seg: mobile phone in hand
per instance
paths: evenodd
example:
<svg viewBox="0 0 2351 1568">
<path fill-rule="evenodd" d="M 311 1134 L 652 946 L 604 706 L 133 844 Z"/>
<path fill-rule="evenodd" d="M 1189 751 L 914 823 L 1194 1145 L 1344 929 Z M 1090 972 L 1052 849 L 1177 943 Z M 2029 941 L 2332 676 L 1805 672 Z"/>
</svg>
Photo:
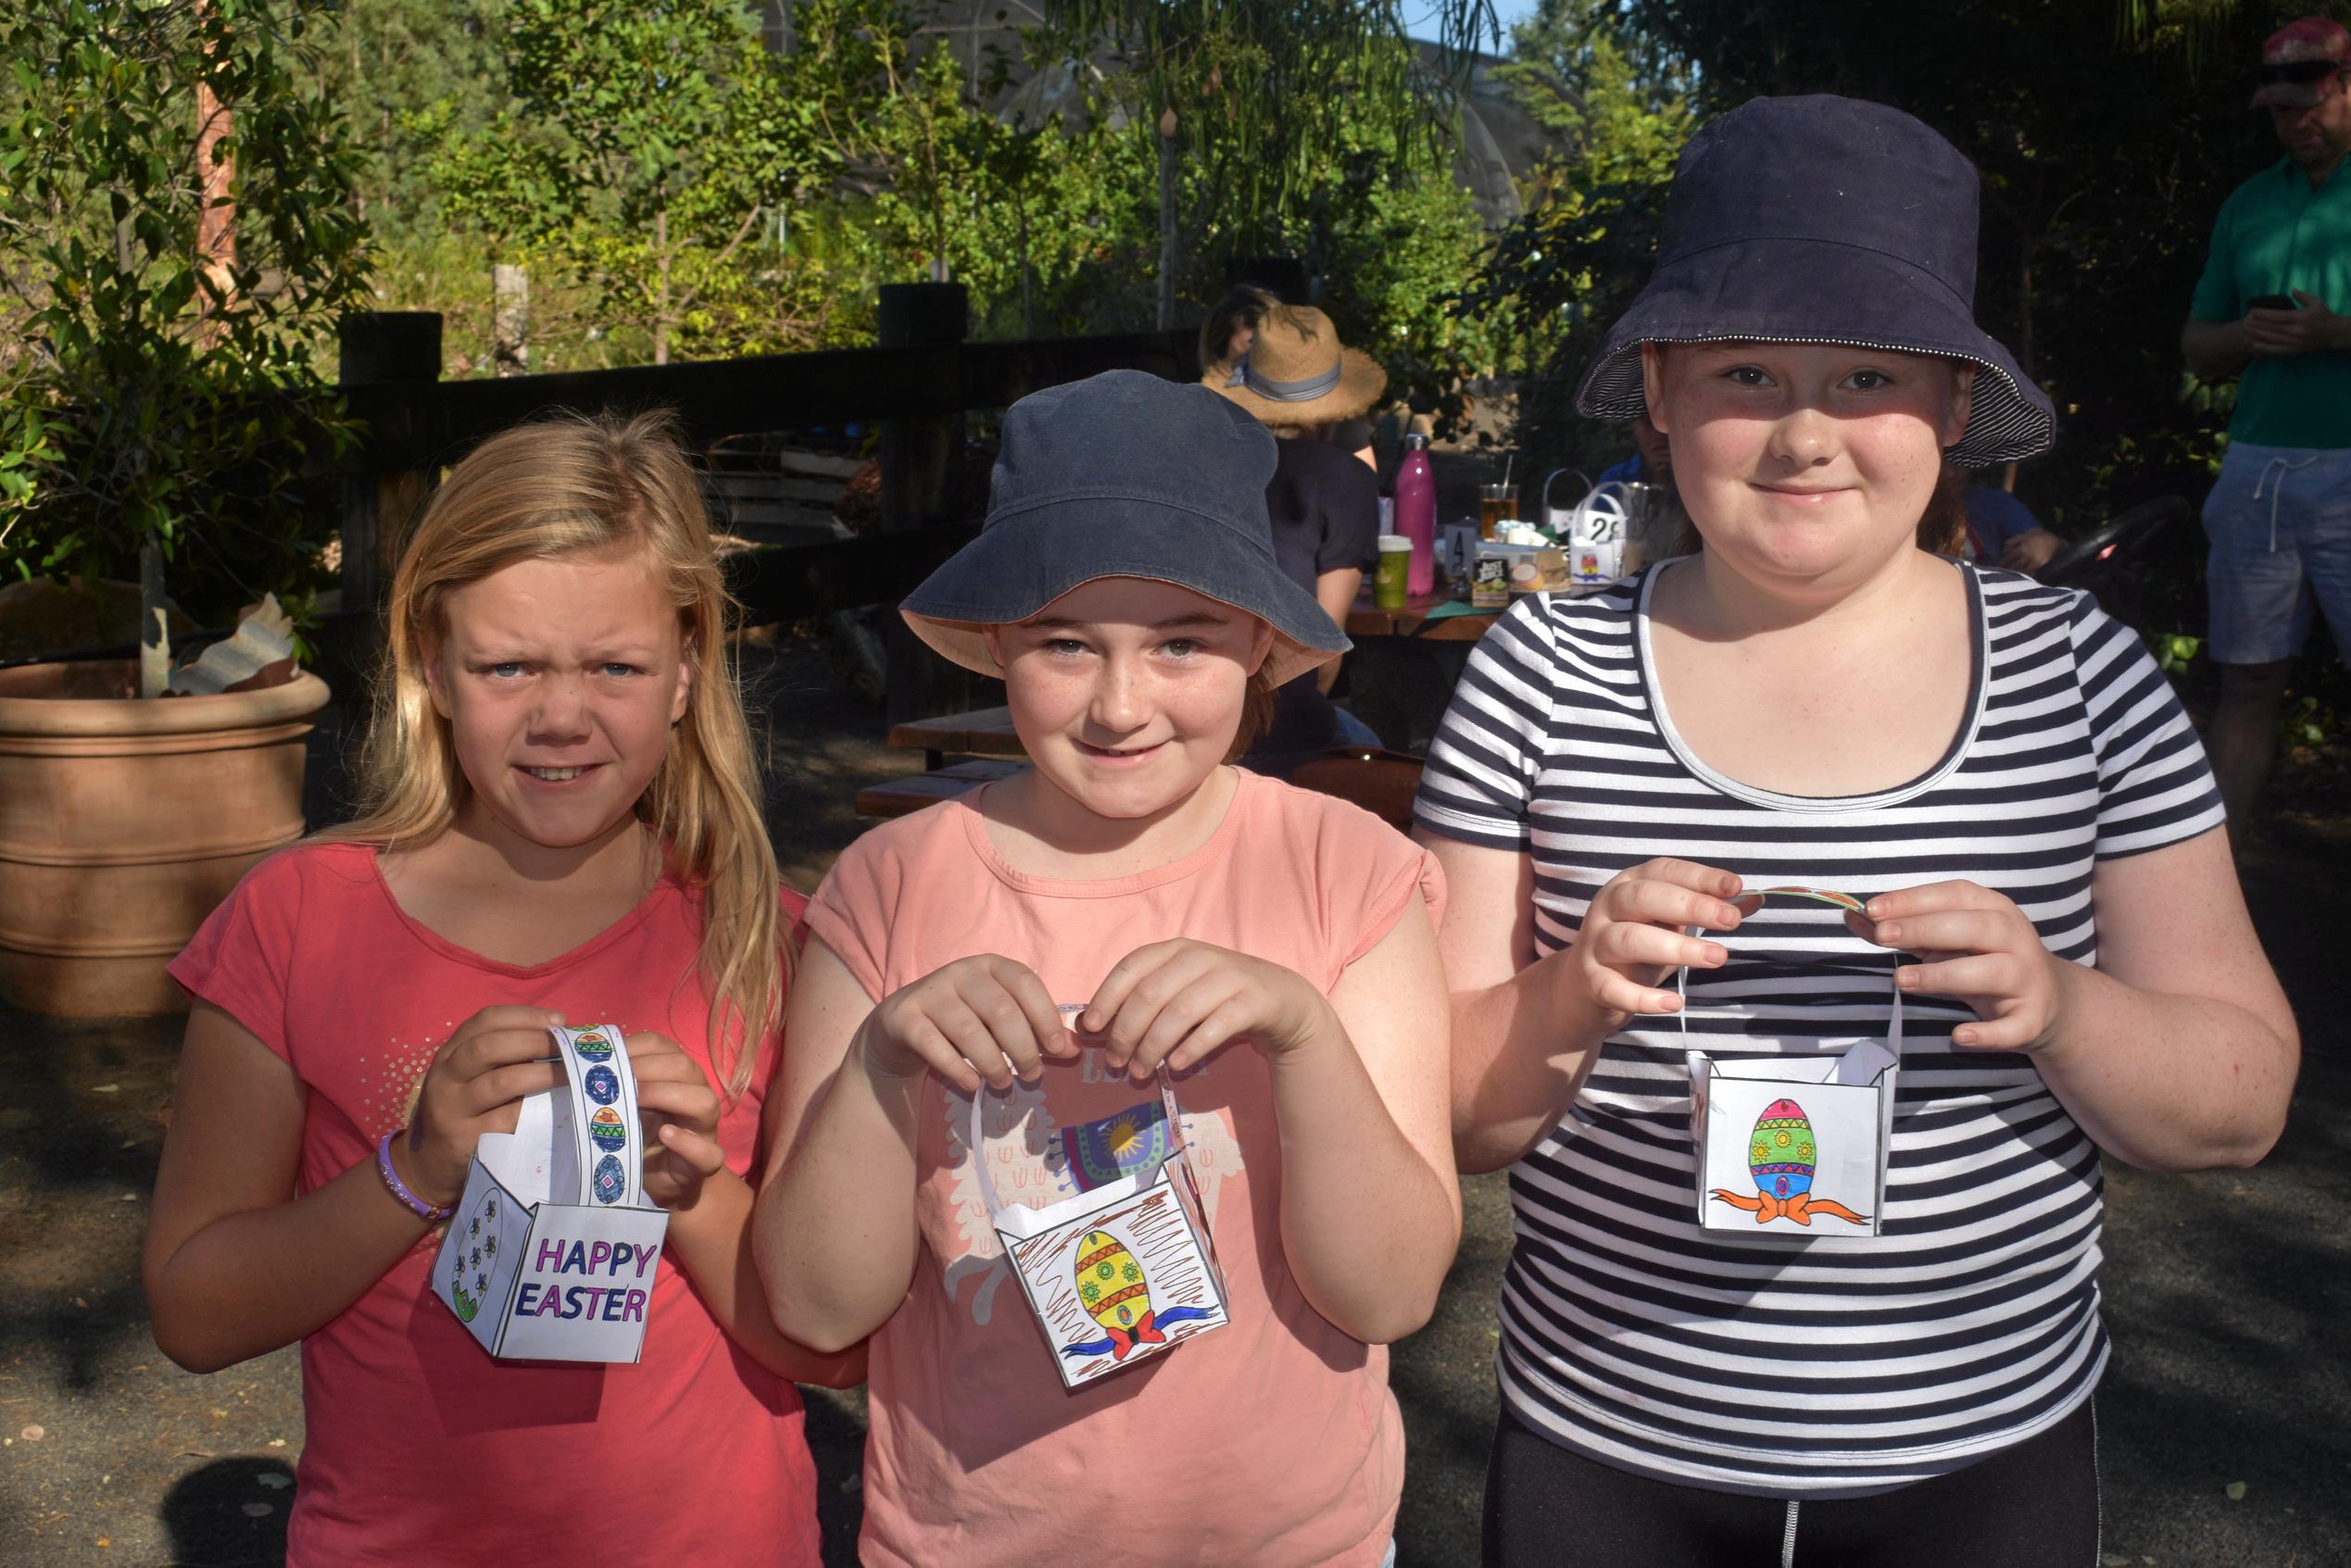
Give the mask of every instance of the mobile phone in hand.
<svg viewBox="0 0 2351 1568">
<path fill-rule="evenodd" d="M 2248 309 L 2293 310 L 2300 308 L 2297 301 L 2289 295 L 2280 294 L 2266 294 L 2250 297 L 2247 303 Z"/>
</svg>

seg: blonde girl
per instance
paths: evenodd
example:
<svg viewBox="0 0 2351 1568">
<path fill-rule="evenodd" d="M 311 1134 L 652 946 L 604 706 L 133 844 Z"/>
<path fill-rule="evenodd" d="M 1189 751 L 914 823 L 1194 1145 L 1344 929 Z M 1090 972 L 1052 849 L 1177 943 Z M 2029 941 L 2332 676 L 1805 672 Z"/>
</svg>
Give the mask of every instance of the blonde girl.
<svg viewBox="0 0 2351 1568">
<path fill-rule="evenodd" d="M 359 818 L 257 865 L 171 967 L 194 1001 L 144 1261 L 157 1344 L 191 1370 L 216 1370 L 300 1341 L 308 1427 L 288 1542 L 293 1563 L 541 1561 L 593 1549 L 656 1560 L 817 1562 L 811 1469 L 792 1381 L 853 1381 L 857 1357 L 817 1357 L 778 1336 L 744 1248 L 761 1105 L 775 1070 L 786 939 L 799 903 L 779 894 L 746 725 L 723 636 L 726 600 L 692 470 L 661 419 L 569 419 L 504 433 L 466 458 L 434 495 L 397 568 Z M 514 1127 L 521 1098 L 558 1084 L 547 1026 L 563 1021 L 622 1027 L 648 1131 L 645 1192 L 672 1213 L 641 1365 L 604 1367 L 496 1363 L 432 1295 L 427 1277 L 438 1222 L 460 1192 L 477 1136 Z"/>
</svg>

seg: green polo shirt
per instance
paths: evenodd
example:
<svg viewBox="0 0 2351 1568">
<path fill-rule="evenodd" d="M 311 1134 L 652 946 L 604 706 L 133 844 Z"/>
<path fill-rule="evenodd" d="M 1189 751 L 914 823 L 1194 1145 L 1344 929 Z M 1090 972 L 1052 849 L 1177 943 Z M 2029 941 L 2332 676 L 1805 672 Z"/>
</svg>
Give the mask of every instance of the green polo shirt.
<svg viewBox="0 0 2351 1568">
<path fill-rule="evenodd" d="M 2194 295 L 2191 316 L 2201 322 L 2230 322 L 2244 317 L 2252 296 L 2303 291 L 2339 313 L 2351 314 L 2351 160 L 2347 160 L 2316 191 L 2291 158 L 2282 158 L 2236 189 L 2223 205 L 2215 224 L 2207 263 Z M 2351 352 L 2321 351 L 2296 356 L 2253 358 L 2242 374 L 2230 432 L 2232 439 L 2264 446 L 2351 449 Z"/>
</svg>

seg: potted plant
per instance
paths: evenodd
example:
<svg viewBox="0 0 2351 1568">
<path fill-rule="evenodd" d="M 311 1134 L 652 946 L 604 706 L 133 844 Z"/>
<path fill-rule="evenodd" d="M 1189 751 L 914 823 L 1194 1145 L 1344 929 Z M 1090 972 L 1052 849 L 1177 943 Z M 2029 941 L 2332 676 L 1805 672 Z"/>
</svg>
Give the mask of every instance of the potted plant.
<svg viewBox="0 0 2351 1568">
<path fill-rule="evenodd" d="M 355 166 L 339 117 L 300 65 L 304 18 L 298 0 L 19 0 L 0 32 L 14 75 L 0 99 L 0 570 L 9 578 L 139 581 L 145 659 L 26 665 L 0 671 L 0 1001 L 66 1015 L 161 1011 L 185 1005 L 161 968 L 253 859 L 299 834 L 304 737 L 329 692 L 308 673 L 261 690 L 169 696 L 157 613 L 168 587 L 200 624 L 220 625 L 271 589 L 299 605 L 322 575 L 324 475 L 351 435 L 319 367 L 335 320 L 364 287 L 364 232 L 350 194 Z"/>
</svg>

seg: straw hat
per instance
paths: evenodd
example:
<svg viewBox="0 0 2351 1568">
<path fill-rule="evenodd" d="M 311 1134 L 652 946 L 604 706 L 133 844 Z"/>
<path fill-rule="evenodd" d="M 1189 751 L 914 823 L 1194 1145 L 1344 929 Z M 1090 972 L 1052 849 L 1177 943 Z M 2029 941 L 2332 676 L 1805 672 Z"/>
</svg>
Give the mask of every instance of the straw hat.
<svg viewBox="0 0 2351 1568">
<path fill-rule="evenodd" d="M 1367 355 L 1344 347 L 1326 313 L 1307 306 L 1280 306 L 1267 311 L 1258 321 L 1249 355 L 1225 373 L 1213 372 L 1204 383 L 1271 427 L 1315 425 L 1359 417 L 1373 406 L 1387 383 L 1386 371 Z"/>
</svg>

